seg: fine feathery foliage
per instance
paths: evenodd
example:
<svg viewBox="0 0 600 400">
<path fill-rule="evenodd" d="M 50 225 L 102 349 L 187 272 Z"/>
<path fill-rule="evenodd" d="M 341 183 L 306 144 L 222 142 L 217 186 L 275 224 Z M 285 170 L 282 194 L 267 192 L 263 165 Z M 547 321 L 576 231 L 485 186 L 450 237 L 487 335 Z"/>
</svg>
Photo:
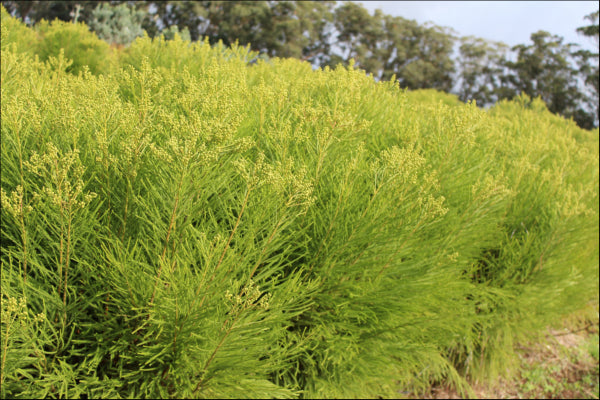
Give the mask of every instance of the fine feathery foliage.
<svg viewBox="0 0 600 400">
<path fill-rule="evenodd" d="M 315 398 L 398 397 L 406 390 L 418 393 L 436 382 L 448 382 L 464 395 L 471 394 L 466 378 L 485 379 L 509 372 L 515 341 L 537 335 L 542 328 L 598 300 L 598 131 L 587 131 L 549 112 L 541 100 L 521 97 L 486 111 L 436 91 L 401 91 L 396 81 L 378 83 L 353 66 L 313 70 L 310 64 L 290 59 L 259 60 L 248 48 L 185 41 L 176 33 L 172 39 L 140 37 L 108 62 L 98 57 L 103 48 L 78 26 L 54 22 L 39 29 L 44 35 L 12 33 L 29 31 L 2 12 L 1 283 L 0 394 L 2 398 Z M 28 40 L 39 41 L 27 52 Z"/>
</svg>

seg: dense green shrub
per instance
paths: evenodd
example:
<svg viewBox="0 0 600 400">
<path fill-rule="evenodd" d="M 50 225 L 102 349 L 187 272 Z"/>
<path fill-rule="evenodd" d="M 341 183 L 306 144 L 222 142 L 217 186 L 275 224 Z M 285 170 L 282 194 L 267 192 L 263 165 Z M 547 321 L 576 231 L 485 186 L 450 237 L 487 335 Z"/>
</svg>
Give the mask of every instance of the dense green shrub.
<svg viewBox="0 0 600 400">
<path fill-rule="evenodd" d="M 21 52 L 25 52 L 33 56 L 35 53 L 37 42 L 38 42 L 37 35 L 33 30 L 25 26 L 25 24 L 18 19 L 13 18 L 9 15 L 4 7 L 0 7 L 0 14 L 3 32 L 2 34 L 1 43 L 2 49 L 14 43 L 17 46 L 16 51 Z"/>
<path fill-rule="evenodd" d="M 189 43 L 176 36 L 173 40 L 139 38 L 123 51 L 120 68 L 72 74 L 67 50 L 42 61 L 14 51 L 14 46 L 2 46 L 2 166 L 1 175 L 2 361 L 0 375 L 1 397 L 398 397 L 401 390 L 419 392 L 435 381 L 447 381 L 467 395 L 466 376 L 481 378 L 505 372 L 512 358 L 512 343 L 598 298 L 598 136 L 548 112 L 540 101 L 522 98 L 485 111 L 432 91 L 400 91 L 397 82 L 378 83 L 353 66 L 313 71 L 309 64 L 290 59 L 259 60 L 248 48 Z M 59 25 L 67 33 L 82 26 Z M 11 35 L 2 18 L 2 35 Z"/>
<path fill-rule="evenodd" d="M 43 62 L 51 57 L 58 57 L 62 49 L 66 58 L 72 60 L 72 64 L 66 70 L 76 74 L 83 70 L 86 65 L 93 74 L 106 73 L 110 71 L 112 60 L 114 56 L 110 47 L 105 41 L 99 39 L 94 33 L 90 32 L 87 26 L 83 23 L 79 23 L 75 24 L 62 21 L 57 19 L 49 23 L 44 20 L 37 24 L 36 28 L 42 39 L 38 42 L 38 55 Z"/>
</svg>

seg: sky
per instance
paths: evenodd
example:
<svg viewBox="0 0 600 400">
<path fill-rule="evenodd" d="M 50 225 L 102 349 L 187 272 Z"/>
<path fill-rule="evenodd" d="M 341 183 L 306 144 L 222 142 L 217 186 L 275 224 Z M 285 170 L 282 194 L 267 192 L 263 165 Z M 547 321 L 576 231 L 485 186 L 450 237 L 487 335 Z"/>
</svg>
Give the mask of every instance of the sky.
<svg viewBox="0 0 600 400">
<path fill-rule="evenodd" d="M 564 43 L 576 43 L 589 50 L 598 50 L 593 40 L 577 34 L 576 28 L 591 24 L 585 17 L 598 9 L 598 1 L 355 1 L 362 4 L 372 14 L 377 7 L 387 14 L 417 21 L 421 24 L 430 21 L 436 25 L 453 28 L 461 36 L 474 36 L 490 40 L 502 42 L 510 46 L 521 44 L 530 44 L 530 35 L 540 29 L 564 38 Z"/>
</svg>

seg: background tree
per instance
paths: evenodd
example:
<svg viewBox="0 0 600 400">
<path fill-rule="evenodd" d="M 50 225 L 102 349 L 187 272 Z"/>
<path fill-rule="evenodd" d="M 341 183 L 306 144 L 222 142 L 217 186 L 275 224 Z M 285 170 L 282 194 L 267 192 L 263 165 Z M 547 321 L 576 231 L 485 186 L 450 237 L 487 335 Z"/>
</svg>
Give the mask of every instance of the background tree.
<svg viewBox="0 0 600 400">
<path fill-rule="evenodd" d="M 586 26 L 577 28 L 576 31 L 584 36 L 589 37 L 595 40 L 596 46 L 600 45 L 599 44 L 599 26 L 598 22 L 599 18 L 600 10 L 599 10 L 584 17 L 591 22 L 591 25 Z"/>
<path fill-rule="evenodd" d="M 333 10 L 335 6 L 335 1 L 323 1 L 287 2 L 269 1 L 272 17 L 266 24 L 266 45 L 271 49 L 268 55 L 282 57 L 297 57 L 318 65 L 319 61 L 325 59 L 331 51 L 330 47 L 333 19 Z"/>
<path fill-rule="evenodd" d="M 188 29 L 191 41 L 196 41 L 200 39 L 206 27 L 205 17 L 206 13 L 205 8 L 207 2 L 189 1 L 153 1 L 151 2 L 136 2 L 136 7 L 146 7 L 148 13 L 142 24 L 142 28 L 147 32 L 150 37 L 154 37 L 161 34 L 163 30 L 176 26 L 178 31 L 182 32 Z"/>
<path fill-rule="evenodd" d="M 123 3 L 117 6 L 112 6 L 107 3 L 101 3 L 91 12 L 91 17 L 88 23 L 89 28 L 97 34 L 99 38 L 106 41 L 110 44 L 122 45 L 128 45 L 137 37 L 143 36 L 142 23 L 146 13 L 140 10 L 136 10 L 127 4 Z"/>
<path fill-rule="evenodd" d="M 456 93 L 462 101 L 475 100 L 478 105 L 484 107 L 495 103 L 500 95 L 503 88 L 503 83 L 501 77 L 506 74 L 504 65 L 509 48 L 506 44 L 499 42 L 494 42 L 479 38 L 470 36 L 460 38 L 459 54 L 457 58 L 457 82 Z"/>
<path fill-rule="evenodd" d="M 252 49 L 265 52 L 268 51 L 266 36 L 263 28 L 272 16 L 270 7 L 267 1 L 248 1 L 232 2 L 218 1 L 216 2 L 208 1 L 197 3 L 197 7 L 203 8 L 201 12 L 206 24 L 204 29 L 201 35 L 208 37 L 211 43 L 215 43 L 221 41 L 226 45 L 231 45 L 237 41 L 242 45 L 250 44 Z"/>
<path fill-rule="evenodd" d="M 507 79 L 516 94 L 524 93 L 532 97 L 541 97 L 550 111 L 568 117 L 578 118 L 580 123 L 586 123 L 581 118 L 585 111 L 581 108 L 585 98 L 579 87 L 579 70 L 576 66 L 576 61 L 573 56 L 576 45 L 570 44 L 563 44 L 563 38 L 544 31 L 539 31 L 531 35 L 532 45 L 515 45 L 512 49 L 516 54 L 516 61 L 508 61 L 504 64 L 510 69 Z"/>
<path fill-rule="evenodd" d="M 336 6 L 336 1 L 305 1 L 296 3 L 296 14 L 301 22 L 302 34 L 309 38 L 308 42 L 303 48 L 302 60 L 307 60 L 316 66 L 321 66 L 329 59 L 331 54 L 332 40 L 334 33 L 334 9 Z"/>
<path fill-rule="evenodd" d="M 2 1 L 2 4 L 10 14 L 21 19 L 29 25 L 33 25 L 43 19 L 50 21 L 57 19 L 67 22 L 69 21 L 84 22 L 88 23 L 91 18 L 92 13 L 99 3 L 110 3 L 117 4 L 122 2 L 94 1 Z"/>
<path fill-rule="evenodd" d="M 594 126 L 598 126 L 600 116 L 599 105 L 599 100 L 600 95 L 599 86 L 599 55 L 598 51 L 592 52 L 585 50 L 581 50 L 575 53 L 579 68 L 585 87 L 585 93 L 587 97 L 588 108 L 591 109 L 594 115 Z M 589 20 L 591 24 L 583 27 L 577 28 L 577 32 L 584 36 L 591 38 L 595 43 L 597 49 L 599 45 L 599 27 L 598 23 L 599 17 L 599 10 L 586 16 L 585 19 Z"/>
<path fill-rule="evenodd" d="M 385 33 L 383 27 L 383 15 L 380 10 L 376 10 L 374 15 L 370 15 L 368 11 L 359 4 L 347 2 L 334 10 L 334 23 L 337 34 L 334 41 L 334 45 L 340 53 L 339 55 L 346 65 L 350 59 L 354 59 L 356 67 L 362 68 L 367 72 L 373 74 L 376 78 L 380 77 L 383 66 L 381 47 Z"/>
<path fill-rule="evenodd" d="M 408 39 L 404 39 L 404 43 L 408 42 L 410 51 L 409 55 L 397 73 L 401 85 L 411 89 L 433 88 L 439 90 L 450 92 L 454 84 L 452 77 L 455 71 L 454 62 L 452 58 L 453 46 L 456 38 L 450 29 L 432 25 L 417 26 L 415 30 L 416 35 Z"/>
<path fill-rule="evenodd" d="M 395 74 L 401 86 L 411 89 L 432 88 L 448 91 L 452 90 L 454 66 L 452 54 L 455 37 L 450 29 L 432 25 L 420 25 L 416 21 L 387 15 L 377 9 L 372 16 L 362 6 L 347 2 L 335 10 L 335 26 L 338 33 L 336 44 L 342 51 L 342 57 L 346 63 L 350 58 L 354 58 L 357 66 L 373 74 L 376 79 L 388 80 Z"/>
<path fill-rule="evenodd" d="M 237 41 L 242 45 L 250 44 L 252 49 L 273 57 L 291 57 L 300 58 L 317 64 L 324 60 L 329 50 L 329 46 L 332 16 L 332 10 L 335 5 L 334 1 L 318 2 L 314 1 L 298 2 L 258 1 L 224 2 L 204 1 L 199 3 L 202 7 L 203 23 L 202 36 L 207 36 L 212 44 L 222 40 L 224 44 L 229 45 Z"/>
</svg>

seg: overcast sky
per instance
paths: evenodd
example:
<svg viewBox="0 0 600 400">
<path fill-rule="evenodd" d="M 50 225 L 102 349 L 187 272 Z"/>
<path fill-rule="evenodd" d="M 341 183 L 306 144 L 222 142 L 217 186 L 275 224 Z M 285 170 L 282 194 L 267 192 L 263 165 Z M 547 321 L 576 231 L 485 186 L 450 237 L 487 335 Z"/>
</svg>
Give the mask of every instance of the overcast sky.
<svg viewBox="0 0 600 400">
<path fill-rule="evenodd" d="M 459 36 L 474 36 L 490 40 L 500 41 L 512 46 L 519 44 L 530 44 L 530 34 L 539 30 L 544 30 L 564 38 L 564 43 L 576 43 L 589 50 L 594 50 L 595 44 L 592 39 L 576 34 L 576 28 L 591 24 L 583 18 L 598 9 L 598 1 L 355 1 L 361 4 L 372 13 L 377 7 L 387 14 L 415 20 L 421 24 L 431 20 L 435 25 L 450 27 L 457 31 Z"/>
</svg>

